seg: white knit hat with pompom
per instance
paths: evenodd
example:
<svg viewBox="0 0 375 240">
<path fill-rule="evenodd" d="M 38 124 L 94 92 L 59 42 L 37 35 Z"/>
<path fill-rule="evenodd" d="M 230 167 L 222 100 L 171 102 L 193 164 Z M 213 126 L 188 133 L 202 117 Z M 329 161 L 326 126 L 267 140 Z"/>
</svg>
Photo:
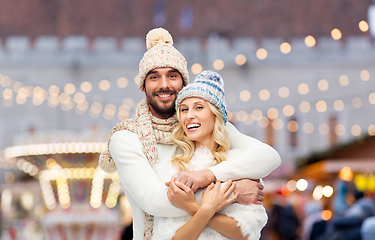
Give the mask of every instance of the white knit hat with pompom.
<svg viewBox="0 0 375 240">
<path fill-rule="evenodd" d="M 176 69 L 182 76 L 185 85 L 187 85 L 189 81 L 188 78 L 188 74 L 187 63 L 183 55 L 177 50 L 173 46 L 173 41 L 172 37 L 168 31 L 162 28 L 156 28 L 149 31 L 146 37 L 146 46 L 148 50 L 144 55 L 140 62 L 139 67 L 139 87 L 142 92 L 144 92 L 144 84 L 145 78 L 150 71 L 157 68 L 170 67 Z"/>
</svg>

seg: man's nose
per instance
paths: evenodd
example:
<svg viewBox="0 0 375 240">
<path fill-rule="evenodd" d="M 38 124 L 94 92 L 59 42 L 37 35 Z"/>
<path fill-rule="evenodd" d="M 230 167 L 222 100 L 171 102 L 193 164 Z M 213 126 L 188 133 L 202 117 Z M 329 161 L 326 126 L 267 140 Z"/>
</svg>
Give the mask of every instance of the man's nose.
<svg viewBox="0 0 375 240">
<path fill-rule="evenodd" d="M 165 89 L 166 89 L 170 88 L 170 84 L 169 80 L 167 76 L 161 76 L 160 88 Z"/>
</svg>

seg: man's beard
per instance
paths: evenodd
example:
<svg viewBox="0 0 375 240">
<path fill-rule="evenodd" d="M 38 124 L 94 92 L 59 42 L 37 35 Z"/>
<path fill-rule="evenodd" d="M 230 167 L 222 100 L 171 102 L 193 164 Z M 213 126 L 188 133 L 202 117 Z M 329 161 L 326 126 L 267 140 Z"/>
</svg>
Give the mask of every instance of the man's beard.
<svg viewBox="0 0 375 240">
<path fill-rule="evenodd" d="M 177 92 L 175 91 L 164 91 L 149 93 L 148 94 L 146 90 L 146 97 L 147 101 L 152 108 L 160 114 L 163 115 L 170 115 L 172 116 L 175 112 L 175 101 L 177 97 Z M 173 93 L 173 97 L 171 100 L 167 101 L 163 101 L 159 100 L 157 94 L 162 94 L 165 93 Z"/>
</svg>

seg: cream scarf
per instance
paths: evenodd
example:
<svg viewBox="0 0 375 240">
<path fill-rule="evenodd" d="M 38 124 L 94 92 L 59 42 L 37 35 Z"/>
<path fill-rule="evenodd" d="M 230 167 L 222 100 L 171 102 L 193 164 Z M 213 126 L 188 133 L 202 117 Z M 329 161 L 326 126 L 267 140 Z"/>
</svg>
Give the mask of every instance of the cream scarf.
<svg viewBox="0 0 375 240">
<path fill-rule="evenodd" d="M 167 119 L 159 119 L 152 115 L 146 100 L 143 100 L 137 108 L 135 119 L 128 119 L 115 125 L 110 132 L 108 144 L 106 150 L 102 152 L 99 158 L 99 165 L 102 170 L 110 173 L 116 171 L 116 167 L 108 149 L 111 137 L 117 131 L 127 130 L 138 134 L 142 147 L 143 151 L 147 158 L 152 168 L 158 163 L 157 143 L 168 144 L 174 144 L 171 133 L 178 123 L 176 115 L 173 116 Z M 145 213 L 145 226 L 144 239 L 147 240 L 151 239 L 153 224 L 153 216 Z"/>
</svg>

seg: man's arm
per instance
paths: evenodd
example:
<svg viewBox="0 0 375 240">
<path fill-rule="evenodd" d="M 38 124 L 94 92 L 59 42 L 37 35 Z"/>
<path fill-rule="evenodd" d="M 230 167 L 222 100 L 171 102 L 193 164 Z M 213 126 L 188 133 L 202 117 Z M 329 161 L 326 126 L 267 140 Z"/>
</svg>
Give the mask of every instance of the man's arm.
<svg viewBox="0 0 375 240">
<path fill-rule="evenodd" d="M 186 212 L 172 205 L 169 201 L 166 193 L 168 189 L 163 183 L 159 181 L 142 150 L 142 147 L 137 134 L 125 130 L 123 131 L 117 132 L 112 136 L 109 147 L 110 152 L 115 162 L 119 176 L 123 185 L 142 209 L 149 214 L 157 216 L 170 217 L 188 216 Z"/>
<path fill-rule="evenodd" d="M 209 168 L 217 178 L 217 180 L 224 181 L 230 178 L 236 180 L 245 178 L 256 179 L 260 179 L 266 176 L 280 165 L 281 161 L 280 157 L 276 150 L 270 146 L 254 138 L 245 135 L 239 132 L 232 124 L 228 122 L 226 128 L 229 134 L 230 138 L 231 149 L 238 149 L 240 153 L 235 156 L 235 159 L 230 159 L 229 155 L 227 160 L 219 164 Z"/>
<path fill-rule="evenodd" d="M 213 181 L 218 180 L 225 181 L 230 178 L 236 180 L 243 179 L 239 181 L 238 180 L 235 192 L 239 192 L 239 196 L 236 201 L 242 204 L 256 203 L 260 204 L 264 201 L 263 194 L 263 186 L 256 181 L 246 180 L 249 179 L 259 179 L 268 175 L 273 170 L 279 166 L 281 162 L 280 156 L 273 148 L 268 145 L 263 143 L 256 139 L 242 134 L 231 124 L 227 123 L 226 128 L 230 136 L 231 149 L 236 149 L 239 154 L 235 155 L 228 155 L 228 161 L 225 161 L 206 170 L 193 172 L 182 172 L 177 176 L 176 180 L 181 182 L 190 187 L 195 191 L 199 188 L 205 187 Z"/>
</svg>

